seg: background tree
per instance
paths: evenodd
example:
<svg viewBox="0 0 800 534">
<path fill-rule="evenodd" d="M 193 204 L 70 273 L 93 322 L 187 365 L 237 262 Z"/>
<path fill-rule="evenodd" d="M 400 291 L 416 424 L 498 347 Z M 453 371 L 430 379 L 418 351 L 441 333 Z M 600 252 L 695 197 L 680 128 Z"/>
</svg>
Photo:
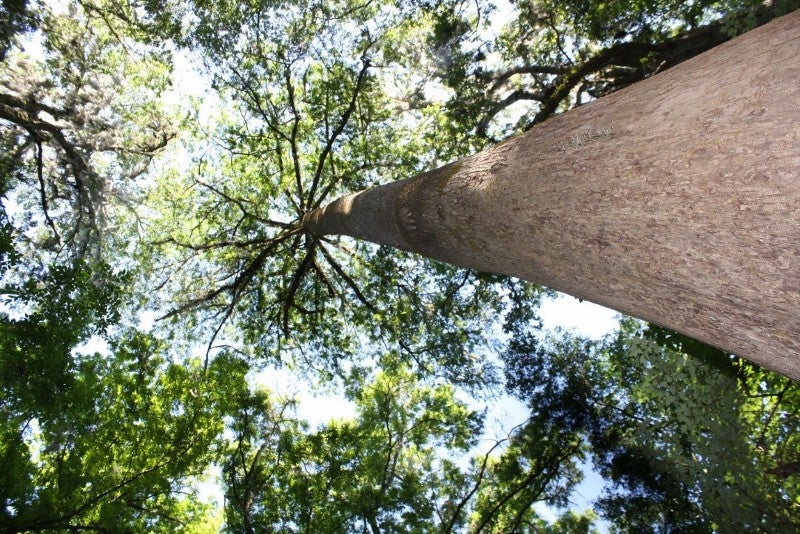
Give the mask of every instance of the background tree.
<svg viewBox="0 0 800 534">
<path fill-rule="evenodd" d="M 132 214 L 128 205 L 138 192 L 136 180 L 171 135 L 157 99 L 170 79 L 165 58 L 151 50 L 135 54 L 136 43 L 115 23 L 72 3 L 55 13 L 41 6 L 8 18 L 18 33 L 38 25 L 42 37 L 6 34 L 0 76 L 0 188 L 3 195 L 0 296 L 0 411 L 3 431 L 0 435 L 0 532 L 98 530 L 165 531 L 201 529 L 209 522 L 211 509 L 195 500 L 194 478 L 205 472 L 211 460 L 208 448 L 222 428 L 223 392 L 244 375 L 220 359 L 202 382 L 196 362 L 172 363 L 164 356 L 165 348 L 152 337 L 129 330 L 132 272 L 125 269 L 124 249 L 111 237 L 123 219 Z M 87 353 L 84 344 L 104 339 L 112 345 L 109 354 Z M 14 47 L 23 41 L 26 49 L 42 48 L 36 55 Z"/>
<path fill-rule="evenodd" d="M 25 246 L 41 256 L 43 263 L 101 255 L 102 242 L 97 233 L 104 227 L 114 227 L 120 224 L 118 208 L 134 204 L 138 178 L 145 172 L 151 159 L 172 137 L 172 126 L 158 98 L 169 83 L 169 64 L 163 55 L 152 49 L 134 55 L 129 39 L 113 21 L 100 20 L 74 3 L 63 7 L 64 13 L 54 14 L 43 8 L 38 14 L 41 39 L 32 36 L 28 48 L 41 47 L 41 55 L 36 57 L 20 52 L 12 54 L 4 60 L 0 84 L 0 140 L 5 148 L 2 163 L 5 197 L 20 209 L 10 212 L 6 202 L 6 218 L 16 231 L 17 246 Z M 127 89 L 121 94 L 117 87 L 124 82 Z M 44 254 L 64 257 L 51 259 Z"/>
<path fill-rule="evenodd" d="M 262 407 L 241 411 L 234 426 L 238 431 L 224 470 L 227 493 L 227 528 L 234 532 L 297 531 L 352 532 L 434 532 L 438 522 L 465 523 L 464 509 L 458 517 L 450 517 L 466 477 L 457 466 L 456 455 L 468 451 L 480 426 L 480 417 L 454 398 L 453 387 L 445 385 L 430 387 L 420 385 L 409 370 L 398 367 L 391 375 L 382 372 L 354 392 L 357 411 L 356 420 L 334 420 L 310 432 L 302 423 L 286 416 L 286 404 L 275 405 L 266 395 L 261 394 Z"/>
<path fill-rule="evenodd" d="M 219 523 L 211 506 L 197 498 L 197 480 L 204 477 L 212 458 L 212 444 L 221 432 L 227 393 L 243 383 L 242 367 L 236 360 L 221 358 L 214 361 L 205 374 L 199 361 L 171 364 L 165 361 L 163 345 L 147 335 L 133 334 L 112 344 L 111 355 L 91 354 L 74 357 L 68 371 L 48 378 L 60 380 L 46 401 L 19 394 L 4 380 L 2 455 L 1 495 L 4 505 L 0 519 L 3 532 L 94 530 L 104 532 L 118 531 L 121 526 L 133 532 L 213 531 Z"/>
<path fill-rule="evenodd" d="M 596 508 L 618 528 L 662 532 L 683 531 L 700 532 L 750 530 L 769 532 L 784 528 L 796 528 L 797 477 L 791 475 L 800 449 L 795 441 L 798 422 L 797 384 L 688 338 L 628 319 L 617 334 L 599 343 L 567 337 L 543 340 L 524 332 L 516 333 L 506 356 L 508 386 L 522 400 L 529 403 L 533 414 L 547 414 L 586 440 L 594 464 L 609 482 Z"/>
</svg>

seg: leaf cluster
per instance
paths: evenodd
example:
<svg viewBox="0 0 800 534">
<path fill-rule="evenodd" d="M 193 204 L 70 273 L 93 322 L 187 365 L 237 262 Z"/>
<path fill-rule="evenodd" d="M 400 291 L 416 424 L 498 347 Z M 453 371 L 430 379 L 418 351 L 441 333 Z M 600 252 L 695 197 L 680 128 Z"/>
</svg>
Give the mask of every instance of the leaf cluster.
<svg viewBox="0 0 800 534">
<path fill-rule="evenodd" d="M 132 51 L 130 38 L 117 32 L 115 27 L 96 21 L 76 3 L 69 3 L 61 13 L 42 8 L 36 15 L 40 32 L 31 36 L 26 48 L 40 51 L 32 55 L 19 47 L 3 59 L 0 77 L 0 142 L 4 150 L 0 165 L 4 187 L 6 219 L 15 230 L 16 247 L 30 248 L 29 253 L 70 258 L 100 257 L 102 253 L 101 231 L 119 223 L 118 212 L 109 205 L 113 202 L 117 208 L 131 206 L 137 192 L 136 179 L 143 175 L 153 157 L 173 136 L 170 123 L 157 100 L 166 87 L 169 77 L 169 59 L 155 51 L 138 54 Z M 128 88 L 123 94 L 117 90 L 123 80 Z M 47 263 L 56 259 L 43 257 L 42 262 Z"/>
</svg>

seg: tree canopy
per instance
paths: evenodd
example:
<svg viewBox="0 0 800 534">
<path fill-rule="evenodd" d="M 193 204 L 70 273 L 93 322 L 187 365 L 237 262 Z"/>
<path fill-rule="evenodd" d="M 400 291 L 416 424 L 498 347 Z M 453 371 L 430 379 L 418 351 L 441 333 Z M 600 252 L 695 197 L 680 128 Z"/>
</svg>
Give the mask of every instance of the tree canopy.
<svg viewBox="0 0 800 534">
<path fill-rule="evenodd" d="M 0 3 L 0 331 L 0 532 L 80 531 L 131 532 L 596 532 L 601 531 L 722 532 L 796 530 L 800 513 L 800 388 L 790 380 L 653 325 L 626 318 L 602 340 L 542 329 L 538 307 L 553 291 L 512 279 L 468 271 L 347 238 L 310 236 L 302 228 L 302 216 L 343 193 L 404 178 L 467 154 L 571 108 L 643 79 L 798 6 L 793 2 L 715 1 L 550 2 L 378 1 L 251 2 L 70 0 L 59 5 L 21 1 Z M 316 395 L 335 394 L 348 400 L 355 412 L 314 425 L 301 416 L 302 400 L 262 380 L 279 369 Z M 487 409 L 514 398 L 526 407 L 523 423 L 497 437 Z M 590 468 L 606 482 L 590 509 L 576 509 L 571 494 Z"/>
</svg>

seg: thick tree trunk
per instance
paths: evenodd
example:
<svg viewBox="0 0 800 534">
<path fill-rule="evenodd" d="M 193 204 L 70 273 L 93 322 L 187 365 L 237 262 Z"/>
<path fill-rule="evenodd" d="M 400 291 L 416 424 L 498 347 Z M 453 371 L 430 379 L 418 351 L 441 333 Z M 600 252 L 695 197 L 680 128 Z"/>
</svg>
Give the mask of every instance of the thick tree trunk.
<svg viewBox="0 0 800 534">
<path fill-rule="evenodd" d="M 800 11 L 796 11 L 638 84 L 552 119 L 515 138 L 473 156 L 419 176 L 347 196 L 305 216 L 305 228 L 312 234 L 344 234 L 408 250 L 461 266 L 520 277 L 679 331 L 800 381 Z"/>
</svg>

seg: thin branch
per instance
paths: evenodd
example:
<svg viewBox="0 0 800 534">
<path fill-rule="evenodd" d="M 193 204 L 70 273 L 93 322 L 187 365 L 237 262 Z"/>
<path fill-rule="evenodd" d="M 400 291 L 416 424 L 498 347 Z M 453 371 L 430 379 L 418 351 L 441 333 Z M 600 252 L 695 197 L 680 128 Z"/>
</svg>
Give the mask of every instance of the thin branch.
<svg viewBox="0 0 800 534">
<path fill-rule="evenodd" d="M 477 133 L 482 136 L 486 136 L 489 124 L 494 118 L 498 114 L 508 107 L 517 102 L 525 100 L 532 101 L 540 101 L 544 98 L 542 94 L 519 89 L 514 91 L 498 102 L 493 105 L 484 115 L 479 122 L 477 128 Z"/>
<path fill-rule="evenodd" d="M 315 259 L 313 264 L 313 268 L 328 289 L 329 295 L 332 297 L 340 295 L 334 286 L 328 278 L 324 271 L 319 264 Z"/>
<path fill-rule="evenodd" d="M 272 108 L 270 113 L 261 102 L 265 95 L 264 92 L 256 89 L 252 85 L 235 67 L 231 67 L 232 72 L 241 82 L 241 86 L 245 93 L 250 96 L 251 101 L 269 129 L 279 139 L 290 142 L 290 138 L 280 129 L 276 121 L 277 116 L 274 103 L 267 98 L 266 103 Z"/>
<path fill-rule="evenodd" d="M 321 179 L 322 172 L 327 159 L 337 139 L 341 134 L 349 121 L 352 114 L 355 109 L 358 98 L 370 66 L 370 62 L 366 57 L 362 57 L 362 67 L 357 76 L 355 85 L 348 107 L 342 115 L 335 129 L 328 139 L 319 157 L 308 196 L 309 203 L 314 209 L 320 206 L 332 186 L 333 182 L 326 187 L 318 199 L 314 198 Z"/>
<path fill-rule="evenodd" d="M 475 530 L 475 532 L 482 532 L 487 525 L 493 520 L 498 512 L 512 499 L 527 488 L 531 482 L 535 480 L 537 476 L 541 474 L 541 471 L 535 471 L 528 474 L 519 484 L 500 499 L 489 511 Z M 531 502 L 535 502 L 534 498 Z"/>
<path fill-rule="evenodd" d="M 58 243 L 61 244 L 61 238 L 53 220 L 50 216 L 46 188 L 43 173 L 43 149 L 41 141 L 38 137 L 35 137 L 37 172 L 37 176 L 39 184 L 40 196 L 40 202 L 46 222 L 51 229 Z"/>
<path fill-rule="evenodd" d="M 200 244 L 194 244 L 182 242 L 172 237 L 150 242 L 151 246 L 159 246 L 167 244 L 172 244 L 177 246 L 183 248 L 197 252 L 229 247 L 245 249 L 270 243 L 273 240 L 267 240 L 262 237 L 247 240 L 226 240 Z"/>
<path fill-rule="evenodd" d="M 225 310 L 222 318 L 215 329 L 207 345 L 206 351 L 204 356 L 203 373 L 207 372 L 210 356 L 210 354 L 216 340 L 223 327 L 234 311 L 237 300 L 236 298 L 232 298 Z"/>
<path fill-rule="evenodd" d="M 566 51 L 564 47 L 564 39 L 561 33 L 558 28 L 557 22 L 555 20 L 555 15 L 553 11 L 549 9 L 548 14 L 548 27 L 552 30 L 556 37 L 556 45 L 558 49 L 567 62 L 572 66 L 573 62 L 570 56 Z"/>
<path fill-rule="evenodd" d="M 340 265 L 324 247 L 319 247 L 323 255 L 329 264 L 334 270 L 345 282 L 349 286 L 356 296 L 358 300 L 370 310 L 373 314 L 377 314 L 378 311 L 373 304 L 369 302 L 358 287 L 358 286 L 352 278 L 346 274 Z"/>
<path fill-rule="evenodd" d="M 293 228 L 293 224 L 261 217 L 249 211 L 245 206 L 246 201 L 242 199 L 236 198 L 226 193 L 213 185 L 197 179 L 193 180 L 199 185 L 208 189 L 228 201 L 235 204 L 243 214 L 256 220 L 264 224 L 285 229 Z"/>
<path fill-rule="evenodd" d="M 294 169 L 295 184 L 297 188 L 297 196 L 299 200 L 299 215 L 304 211 L 304 191 L 302 182 L 298 144 L 297 140 L 299 129 L 299 125 L 301 118 L 299 111 L 296 104 L 294 87 L 292 79 L 291 64 L 285 66 L 284 75 L 290 107 L 293 115 L 293 121 L 290 138 L 290 149 L 292 157 Z"/>
<path fill-rule="evenodd" d="M 262 267 L 270 253 L 274 251 L 277 246 L 285 241 L 290 237 L 302 231 L 298 228 L 280 234 L 266 243 L 264 248 L 232 282 L 223 285 L 199 297 L 192 299 L 180 306 L 170 311 L 157 319 L 159 321 L 171 318 L 187 311 L 198 307 L 203 304 L 211 301 L 220 295 L 227 292 L 231 293 L 232 301 L 231 305 L 235 305 L 244 288 L 248 285 L 258 270 Z"/>
<path fill-rule="evenodd" d="M 786 392 L 790 390 L 793 382 L 787 381 L 782 389 L 775 395 L 775 399 L 772 403 L 772 407 L 765 422 L 764 422 L 758 437 L 754 442 L 759 445 L 764 444 L 764 439 L 770 423 L 777 412 L 786 393 Z"/>
<path fill-rule="evenodd" d="M 452 516 L 443 530 L 443 532 L 452 532 L 455 524 L 461 512 L 464 508 L 478 491 L 483 481 L 487 469 L 490 456 L 494 450 L 510 439 L 510 436 L 498 441 L 488 450 L 484 456 L 474 484 L 471 489 L 461 500 L 456 506 Z"/>
</svg>

